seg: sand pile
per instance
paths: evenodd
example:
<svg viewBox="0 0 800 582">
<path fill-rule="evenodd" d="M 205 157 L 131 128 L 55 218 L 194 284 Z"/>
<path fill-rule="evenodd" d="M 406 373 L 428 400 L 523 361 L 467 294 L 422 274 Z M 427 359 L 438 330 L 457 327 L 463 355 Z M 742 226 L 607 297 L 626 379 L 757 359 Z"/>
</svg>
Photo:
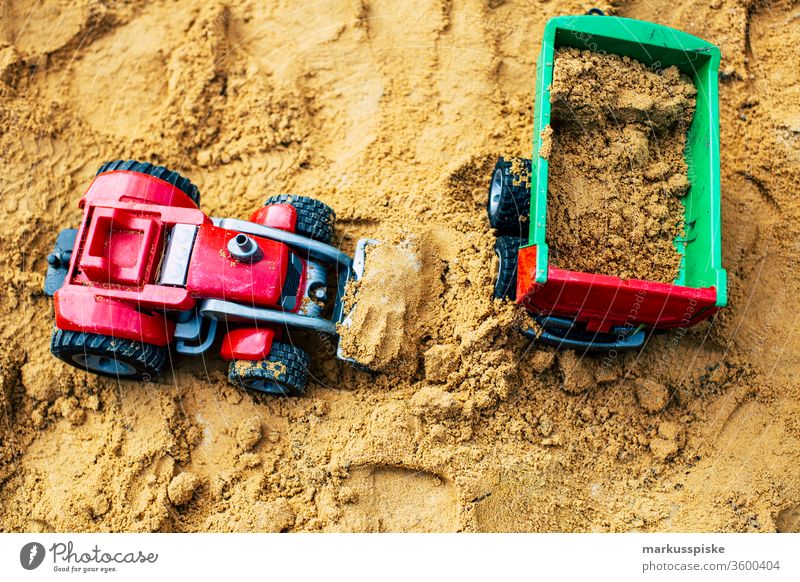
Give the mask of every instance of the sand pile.
<svg viewBox="0 0 800 582">
<path fill-rule="evenodd" d="M 618 14 L 663 22 L 722 44 L 725 61 L 721 88 L 724 262 L 730 273 L 730 308 L 705 326 L 651 337 L 642 353 L 584 358 L 529 344 L 514 329 L 524 315 L 513 305 L 491 300 L 496 263 L 485 208 L 490 171 L 499 152 L 529 158 L 536 54 L 547 17 L 586 10 L 561 1 L 471 3 L 331 0 L 310 10 L 289 1 L 227 3 L 216 1 L 75 4 L 47 0 L 35 4 L 11 1 L 0 31 L 0 263 L 0 531 L 322 531 L 339 530 L 566 531 L 693 530 L 768 531 L 796 529 L 800 492 L 800 420 L 796 323 L 800 286 L 794 242 L 800 236 L 795 186 L 799 179 L 797 70 L 799 22 L 796 7 L 695 3 L 622 2 Z M 184 173 L 200 186 L 204 209 L 209 215 L 245 218 L 269 195 L 294 192 L 318 197 L 336 209 L 338 243 L 350 253 L 361 236 L 385 240 L 389 248 L 409 248 L 438 280 L 400 300 L 411 314 L 419 294 L 414 372 L 368 373 L 334 360 L 331 346 L 313 337 L 295 339 L 312 354 L 312 379 L 303 398 L 285 399 L 250 394 L 227 384 L 226 364 L 214 353 L 195 359 L 174 357 L 170 371 L 154 387 L 90 377 L 60 363 L 48 354 L 53 309 L 41 290 L 47 254 L 58 230 L 79 223 L 78 200 L 101 161 L 123 156 L 158 161 Z"/>
<path fill-rule="evenodd" d="M 686 132 L 694 113 L 696 91 L 692 82 L 675 67 L 656 72 L 631 58 L 561 47 L 556 52 L 551 92 L 552 112 L 552 144 L 548 144 L 549 155 L 548 206 L 548 237 L 554 266 L 577 271 L 664 282 L 677 279 L 681 258 L 672 241 L 683 232 L 683 208 L 680 199 L 688 189 L 687 165 L 684 159 Z"/>
<path fill-rule="evenodd" d="M 417 348 L 425 327 L 431 324 L 430 303 L 441 295 L 443 262 L 437 258 L 430 242 L 413 236 L 396 244 L 380 242 L 367 248 L 364 274 L 357 282 L 352 282 L 346 291 L 345 308 L 350 314 L 347 322 L 339 327 L 340 335 L 339 345 L 344 357 L 351 358 L 370 370 L 414 374 L 417 367 Z"/>
</svg>

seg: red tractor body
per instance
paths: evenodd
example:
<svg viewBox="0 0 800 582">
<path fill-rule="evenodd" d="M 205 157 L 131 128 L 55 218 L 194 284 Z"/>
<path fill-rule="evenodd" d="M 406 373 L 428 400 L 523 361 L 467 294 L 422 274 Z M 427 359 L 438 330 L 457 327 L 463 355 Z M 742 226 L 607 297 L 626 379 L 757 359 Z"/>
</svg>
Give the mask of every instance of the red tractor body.
<svg viewBox="0 0 800 582">
<path fill-rule="evenodd" d="M 300 327 L 335 335 L 335 324 L 340 320 L 342 287 L 352 275 L 352 260 L 328 244 L 297 232 L 299 209 L 307 213 L 328 208 L 313 199 L 286 196 L 257 210 L 248 221 L 210 218 L 201 211 L 183 187 L 142 171 L 101 171 L 80 201 L 84 216 L 78 231 L 62 231 L 50 261 L 45 291 L 54 296 L 56 331 L 62 344 L 65 331 L 134 342 L 163 349 L 174 342 L 179 353 L 201 353 L 213 343 L 218 319 L 229 322 L 220 353 L 227 360 L 263 361 L 271 353 L 273 342 L 289 327 Z M 130 372 L 137 362 L 120 365 L 116 350 L 98 354 L 76 353 L 72 345 L 57 347 L 54 333 L 53 353 L 74 365 L 105 375 L 143 377 L 141 373 L 119 374 L 119 370 Z M 332 320 L 321 317 L 327 299 L 328 268 L 336 267 L 336 303 Z M 313 214 L 302 215 L 304 228 L 317 228 Z M 323 225 L 332 234 L 333 212 Z M 149 163 L 134 167 L 154 168 Z M 85 364 L 91 357 L 96 367 Z"/>
</svg>

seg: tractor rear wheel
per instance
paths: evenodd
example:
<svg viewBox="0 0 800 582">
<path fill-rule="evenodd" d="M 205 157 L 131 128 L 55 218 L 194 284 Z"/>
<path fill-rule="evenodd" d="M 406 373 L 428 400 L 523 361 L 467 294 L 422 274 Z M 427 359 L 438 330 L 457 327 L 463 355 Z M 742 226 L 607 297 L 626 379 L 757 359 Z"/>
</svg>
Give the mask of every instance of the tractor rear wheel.
<svg viewBox="0 0 800 582">
<path fill-rule="evenodd" d="M 229 380 L 233 385 L 240 386 L 252 390 L 276 395 L 297 396 L 304 394 L 308 379 L 308 370 L 310 359 L 305 351 L 292 345 L 277 342 L 273 342 L 271 349 L 267 357 L 259 361 L 236 360 L 232 361 L 229 368 Z"/>
<path fill-rule="evenodd" d="M 531 193 L 531 160 L 517 157 L 500 157 L 495 166 L 489 190 L 487 209 L 490 225 L 501 234 L 520 236 L 525 236 L 527 228 L 523 222 L 529 218 Z"/>
<path fill-rule="evenodd" d="M 497 278 L 494 288 L 494 297 L 497 299 L 508 299 L 514 301 L 516 297 L 518 255 L 520 246 L 522 242 L 520 238 L 511 236 L 499 236 L 495 243 L 495 252 L 499 261 Z"/>
<path fill-rule="evenodd" d="M 51 339 L 51 351 L 54 356 L 75 367 L 92 373 L 122 379 L 132 379 L 150 381 L 156 378 L 163 368 L 168 356 L 167 348 L 125 339 L 121 339 L 99 334 L 62 330 L 55 327 Z"/>
<path fill-rule="evenodd" d="M 178 172 L 172 171 L 163 166 L 158 166 L 148 162 L 141 162 L 134 160 L 115 160 L 104 163 L 97 172 L 97 175 L 108 172 L 115 171 L 131 171 L 153 176 L 165 181 L 181 190 L 199 207 L 200 205 L 200 194 L 197 186 L 193 184 L 190 180 L 181 176 Z"/>
<path fill-rule="evenodd" d="M 334 232 L 335 213 L 331 207 L 313 198 L 296 195 L 283 194 L 268 197 L 263 206 L 275 204 L 288 204 L 294 207 L 297 213 L 296 233 L 301 235 L 326 244 L 332 244 Z"/>
</svg>

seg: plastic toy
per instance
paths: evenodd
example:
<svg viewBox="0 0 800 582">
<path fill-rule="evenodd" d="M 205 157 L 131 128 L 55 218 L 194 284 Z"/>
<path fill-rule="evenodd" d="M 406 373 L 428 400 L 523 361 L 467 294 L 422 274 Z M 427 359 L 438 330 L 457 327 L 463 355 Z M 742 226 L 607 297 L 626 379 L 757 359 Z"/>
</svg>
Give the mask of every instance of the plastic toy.
<svg viewBox="0 0 800 582">
<path fill-rule="evenodd" d="M 219 331 L 224 330 L 220 355 L 230 362 L 229 379 L 233 384 L 264 392 L 291 395 L 303 394 L 307 383 L 309 355 L 286 336 L 290 329 L 304 329 L 335 337 L 337 323 L 343 319 L 342 299 L 345 285 L 362 267 L 366 241 L 358 241 L 355 261 L 331 245 L 335 218 L 333 210 L 317 200 L 300 196 L 272 196 L 248 220 L 209 218 L 199 208 L 198 188 L 177 173 L 149 163 L 118 160 L 103 165 L 79 203 L 84 215 L 80 228 L 64 230 L 58 236 L 53 253 L 49 257 L 44 293 L 54 297 L 55 325 L 50 349 L 57 358 L 87 371 L 112 377 L 146 380 L 155 378 L 170 360 L 170 344 L 178 354 L 197 355 L 210 349 Z"/>
<path fill-rule="evenodd" d="M 726 273 L 721 264 L 718 84 L 719 50 L 716 46 L 680 31 L 647 22 L 615 17 L 565 16 L 551 19 L 546 26 L 537 68 L 534 128 L 533 160 L 512 161 L 501 158 L 495 167 L 489 191 L 488 213 L 491 225 L 499 234 L 495 248 L 500 261 L 495 296 L 514 298 L 533 314 L 540 329 L 526 329 L 526 334 L 542 342 L 580 349 L 614 349 L 639 347 L 644 342 L 646 330 L 688 327 L 708 318 L 727 303 Z M 542 143 L 542 131 L 550 122 L 550 98 L 555 48 L 567 46 L 628 56 L 655 68 L 675 65 L 693 80 L 698 90 L 695 114 L 687 135 L 686 159 L 692 186 L 682 200 L 685 210 L 685 235 L 673 242 L 683 257 L 678 278 L 670 284 L 569 271 L 549 266 L 546 237 L 548 161 L 537 155 Z M 526 169 L 531 175 L 530 187 L 523 176 Z M 521 224 L 528 224 L 527 233 L 521 230 Z"/>
</svg>

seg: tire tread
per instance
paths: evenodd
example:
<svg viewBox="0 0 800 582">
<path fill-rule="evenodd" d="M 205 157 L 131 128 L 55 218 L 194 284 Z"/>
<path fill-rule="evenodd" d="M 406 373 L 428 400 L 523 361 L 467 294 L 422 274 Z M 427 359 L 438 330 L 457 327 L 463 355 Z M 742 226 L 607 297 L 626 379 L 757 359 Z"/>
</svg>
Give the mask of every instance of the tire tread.
<svg viewBox="0 0 800 582">
<path fill-rule="evenodd" d="M 327 205 L 313 198 L 289 194 L 283 194 L 268 197 L 265 202 L 265 206 L 273 204 L 289 204 L 294 207 L 297 212 L 296 232 L 311 239 L 328 244 L 332 243 L 334 235 L 335 212 Z"/>
<path fill-rule="evenodd" d="M 248 388 L 246 381 L 253 380 L 274 381 L 286 389 L 286 395 L 293 396 L 299 396 L 305 393 L 308 380 L 308 369 L 310 362 L 310 358 L 306 351 L 293 345 L 277 342 L 273 342 L 270 352 L 267 357 L 259 361 L 257 366 L 251 366 L 240 369 L 237 365 L 237 360 L 233 360 L 229 367 L 229 380 L 231 384 Z M 282 369 L 276 369 L 275 364 L 282 364 Z"/>
<path fill-rule="evenodd" d="M 494 289 L 494 298 L 499 299 L 508 299 L 514 301 L 516 297 L 518 254 L 522 241 L 520 238 L 511 236 L 499 236 L 495 243 L 495 251 L 499 261 L 497 278 Z"/>
<path fill-rule="evenodd" d="M 531 192 L 530 186 L 532 163 L 530 159 L 510 157 L 500 157 L 492 174 L 492 181 L 497 170 L 501 170 L 503 177 L 503 183 L 499 202 L 496 214 L 489 214 L 490 225 L 501 234 L 513 234 L 517 236 L 524 236 L 523 220 L 529 217 Z M 512 169 L 517 161 L 521 163 L 527 173 L 527 177 L 519 173 L 514 173 Z M 491 181 L 489 194 L 491 198 Z M 487 213 L 490 208 L 487 203 Z"/>
<path fill-rule="evenodd" d="M 146 375 L 153 378 L 161 372 L 167 360 L 168 351 L 165 347 L 93 333 L 64 330 L 55 327 L 51 339 L 51 353 L 58 358 L 80 369 L 84 369 L 72 360 L 72 356 L 82 353 L 98 355 L 103 355 L 110 358 L 118 358 L 122 361 L 133 366 L 137 369 L 137 374 L 129 377 L 141 379 Z M 100 374 L 99 372 L 91 371 L 93 373 Z"/>
<path fill-rule="evenodd" d="M 200 203 L 200 195 L 198 187 L 192 183 L 189 179 L 182 176 L 177 172 L 169 169 L 164 166 L 157 165 L 147 162 L 141 162 L 134 160 L 115 160 L 106 162 L 99 167 L 96 176 L 106 172 L 119 171 L 128 171 L 137 172 L 158 178 L 176 187 L 182 191 L 199 207 Z"/>
</svg>

